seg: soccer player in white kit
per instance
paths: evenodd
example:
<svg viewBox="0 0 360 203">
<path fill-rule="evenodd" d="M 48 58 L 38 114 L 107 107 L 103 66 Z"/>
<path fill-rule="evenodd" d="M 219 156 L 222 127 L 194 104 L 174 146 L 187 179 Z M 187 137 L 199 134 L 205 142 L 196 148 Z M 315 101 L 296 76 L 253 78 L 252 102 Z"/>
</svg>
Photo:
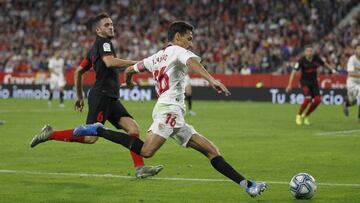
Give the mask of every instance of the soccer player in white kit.
<svg viewBox="0 0 360 203">
<path fill-rule="evenodd" d="M 90 135 L 99 136 L 116 143 L 120 144 L 138 154 L 147 158 L 152 157 L 155 153 L 165 142 L 170 137 L 174 139 L 178 144 L 195 149 L 207 157 L 215 169 L 245 189 L 246 192 L 252 197 L 259 195 L 266 189 L 266 183 L 249 180 L 236 171 L 221 155 L 218 148 L 209 140 L 200 134 L 190 125 L 186 123 L 184 118 L 185 112 L 184 91 L 185 93 L 185 78 L 188 68 L 195 72 L 208 81 L 211 86 L 219 93 L 223 93 L 227 96 L 231 94 L 222 83 L 214 79 L 206 70 L 202 65 L 199 57 L 187 49 L 192 46 L 193 35 L 192 34 L 193 26 L 183 21 L 178 21 L 171 24 L 168 30 L 168 38 L 169 42 L 168 46 L 149 57 L 126 69 L 126 84 L 132 85 L 132 75 L 137 72 L 150 71 L 153 75 L 156 82 L 155 88 L 158 95 L 158 99 L 152 114 L 153 122 L 148 131 L 144 141 L 124 133 L 114 131 L 107 129 L 100 123 L 85 125 L 74 129 L 73 134 L 77 136 Z"/>
<path fill-rule="evenodd" d="M 60 94 L 60 107 L 64 107 L 64 89 L 66 82 L 64 76 L 64 67 L 65 63 L 63 58 L 61 57 L 61 53 L 57 50 L 54 55 L 49 61 L 48 67 L 50 72 L 50 94 L 48 104 L 50 106 L 52 106 L 52 102 L 53 96 L 55 90 L 58 90 Z"/>
<path fill-rule="evenodd" d="M 349 114 L 348 107 L 352 106 L 356 104 L 356 98 L 360 96 L 360 43 L 355 46 L 355 54 L 350 57 L 347 64 L 347 71 L 348 73 L 346 87 L 347 85 L 347 98 L 346 98 L 344 103 L 343 104 L 343 111 L 345 115 L 345 116 L 349 116 Z M 359 108 L 358 117 L 359 123 L 360 121 L 360 105 Z"/>
</svg>

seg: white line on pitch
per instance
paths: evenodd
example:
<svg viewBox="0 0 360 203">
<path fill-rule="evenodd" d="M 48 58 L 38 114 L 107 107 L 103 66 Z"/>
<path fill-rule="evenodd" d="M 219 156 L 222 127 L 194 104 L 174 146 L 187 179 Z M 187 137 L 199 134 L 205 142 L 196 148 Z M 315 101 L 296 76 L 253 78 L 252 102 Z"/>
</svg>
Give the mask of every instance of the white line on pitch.
<svg viewBox="0 0 360 203">
<path fill-rule="evenodd" d="M 64 176 L 68 176 L 89 177 L 105 177 L 109 178 L 130 179 L 135 179 L 135 177 L 131 176 L 126 176 L 110 174 L 100 174 L 78 173 L 72 173 L 50 172 L 39 172 L 33 171 L 11 170 L 0 170 L 0 173 L 15 173 L 20 174 L 41 175 L 47 175 Z M 157 177 L 153 177 L 150 179 L 158 180 L 179 181 L 184 181 L 205 182 L 230 182 L 230 180 L 222 179 L 214 179 L 192 178 L 177 178 L 165 177 L 161 178 Z M 331 186 L 337 186 L 356 187 L 360 187 L 360 184 L 353 184 L 333 183 L 317 183 L 318 185 Z M 272 184 L 289 184 L 288 182 L 276 181 L 266 181 L 267 183 Z"/>
<path fill-rule="evenodd" d="M 360 132 L 360 129 L 352 129 L 354 130 L 349 130 L 337 131 L 323 132 L 317 133 L 314 135 L 336 135 L 349 134 L 357 132 Z"/>
</svg>

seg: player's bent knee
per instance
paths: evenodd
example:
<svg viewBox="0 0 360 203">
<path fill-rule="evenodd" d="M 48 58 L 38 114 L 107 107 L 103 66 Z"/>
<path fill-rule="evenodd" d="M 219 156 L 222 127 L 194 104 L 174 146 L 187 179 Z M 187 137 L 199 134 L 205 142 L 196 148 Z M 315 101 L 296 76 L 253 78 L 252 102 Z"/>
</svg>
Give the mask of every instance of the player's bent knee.
<svg viewBox="0 0 360 203">
<path fill-rule="evenodd" d="M 151 158 L 155 153 L 156 152 L 146 151 L 142 151 L 141 154 L 142 157 L 147 158 Z"/>
<path fill-rule="evenodd" d="M 135 137 L 139 138 L 140 133 L 139 128 L 132 128 L 130 129 L 129 129 L 127 133 L 131 136 L 135 136 Z"/>
<path fill-rule="evenodd" d="M 84 143 L 89 144 L 93 144 L 97 142 L 98 138 L 99 137 L 91 136 L 85 136 Z"/>
<path fill-rule="evenodd" d="M 141 156 L 145 158 L 150 158 L 155 155 L 156 150 L 144 148 L 142 148 L 141 152 Z"/>
<path fill-rule="evenodd" d="M 137 123 L 132 123 L 134 124 L 129 125 L 127 129 L 127 133 L 130 135 L 138 137 L 140 133 L 140 131 L 139 127 Z"/>
<path fill-rule="evenodd" d="M 214 148 L 208 152 L 208 159 L 210 160 L 214 158 L 215 157 L 219 156 L 220 154 L 220 150 L 219 152 L 218 146 L 217 148 L 214 144 Z"/>
</svg>

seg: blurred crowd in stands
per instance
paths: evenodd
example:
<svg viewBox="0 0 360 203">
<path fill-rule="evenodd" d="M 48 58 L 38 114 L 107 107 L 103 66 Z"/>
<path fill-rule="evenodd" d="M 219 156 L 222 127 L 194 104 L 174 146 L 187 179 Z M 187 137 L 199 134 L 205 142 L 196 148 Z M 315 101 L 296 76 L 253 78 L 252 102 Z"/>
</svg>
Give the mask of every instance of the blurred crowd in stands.
<svg viewBox="0 0 360 203">
<path fill-rule="evenodd" d="M 202 57 L 203 63 L 210 72 L 230 74 L 270 73 L 279 74 L 288 74 L 303 49 L 304 45 L 311 43 L 315 45 L 316 49 L 328 62 L 336 65 L 340 71 L 345 69 L 347 59 L 352 53 L 354 44 L 360 42 L 360 14 L 343 28 L 335 33 L 334 29 L 351 10 L 360 3 L 358 0 L 96 0 L 54 0 L 50 1 L 40 0 L 0 0 L 0 72 L 27 72 L 46 71 L 48 61 L 55 51 L 61 51 L 66 61 L 66 70 L 74 69 L 90 47 L 94 39 L 94 33 L 86 27 L 91 18 L 100 12 L 105 11 L 111 15 L 114 22 L 116 36 L 113 41 L 117 51 L 117 56 L 121 58 L 140 59 L 153 53 L 166 44 L 166 31 L 170 21 L 185 20 L 195 25 L 193 51 Z"/>
</svg>

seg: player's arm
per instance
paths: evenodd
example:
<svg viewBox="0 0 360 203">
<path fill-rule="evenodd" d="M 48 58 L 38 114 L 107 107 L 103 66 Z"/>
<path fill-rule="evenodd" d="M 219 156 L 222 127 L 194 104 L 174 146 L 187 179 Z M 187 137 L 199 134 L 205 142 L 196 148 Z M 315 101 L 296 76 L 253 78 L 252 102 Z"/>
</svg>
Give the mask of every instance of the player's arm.
<svg viewBox="0 0 360 203">
<path fill-rule="evenodd" d="M 77 99 L 75 103 L 75 110 L 81 112 L 83 112 L 82 111 L 84 104 L 82 90 L 83 90 L 82 75 L 89 70 L 90 70 L 91 66 L 90 62 L 89 62 L 86 58 L 82 60 L 80 64 L 76 70 L 74 75 L 75 85 L 77 95 Z"/>
<path fill-rule="evenodd" d="M 137 63 L 137 61 L 121 59 L 120 58 L 116 58 L 112 55 L 106 55 L 102 57 L 102 59 L 104 62 L 107 68 L 125 68 L 129 66 L 133 65 Z"/>
<path fill-rule="evenodd" d="M 357 73 L 353 71 L 349 71 L 351 72 L 348 72 L 348 76 L 359 78 L 360 78 L 360 73 Z M 359 67 L 359 69 L 360 69 L 360 68 Z"/>
<path fill-rule="evenodd" d="M 329 69 L 330 69 L 332 73 L 338 73 L 338 71 L 336 69 L 335 65 L 332 65 L 326 62 L 324 62 L 324 66 Z"/>
<path fill-rule="evenodd" d="M 202 78 L 206 79 L 210 84 L 218 93 L 222 93 L 222 92 L 227 96 L 231 95 L 230 91 L 220 82 L 210 75 L 201 63 L 197 60 L 193 58 L 189 58 L 186 63 L 187 67 L 192 71 L 199 74 Z"/>
<path fill-rule="evenodd" d="M 286 88 L 286 92 L 287 92 L 291 91 L 292 87 L 293 81 L 297 72 L 296 68 L 295 70 L 294 68 L 290 74 L 288 84 Z"/>
<path fill-rule="evenodd" d="M 132 76 L 136 73 L 138 73 L 134 70 L 134 66 L 131 66 L 125 69 L 125 82 L 127 86 L 133 86 L 134 84 L 133 79 L 132 81 Z"/>
<path fill-rule="evenodd" d="M 332 73 L 338 73 L 336 69 L 336 66 L 334 65 L 332 65 L 328 63 L 318 56 L 316 57 L 318 57 L 318 61 L 319 61 L 321 65 L 330 70 L 331 70 Z"/>
<path fill-rule="evenodd" d="M 139 62 L 132 66 L 129 66 L 129 67 L 125 69 L 125 82 L 127 86 L 130 86 L 137 85 L 133 82 L 132 77 L 133 75 L 139 72 L 143 72 L 147 70 L 146 69 L 144 65 L 144 61 L 143 60 Z"/>
</svg>

